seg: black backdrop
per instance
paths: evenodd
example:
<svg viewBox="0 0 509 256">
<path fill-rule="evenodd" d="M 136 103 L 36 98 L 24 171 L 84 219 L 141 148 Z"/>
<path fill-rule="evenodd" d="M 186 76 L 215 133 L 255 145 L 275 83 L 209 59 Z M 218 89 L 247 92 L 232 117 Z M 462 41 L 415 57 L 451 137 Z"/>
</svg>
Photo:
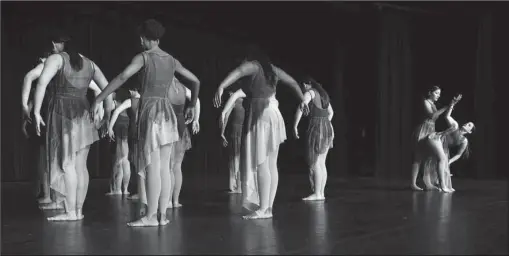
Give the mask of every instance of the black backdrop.
<svg viewBox="0 0 509 256">
<path fill-rule="evenodd" d="M 125 2 L 105 3 L 101 2 L 73 3 L 2 2 L 2 98 L 2 181 L 18 181 L 30 179 L 33 174 L 33 163 L 30 159 L 29 146 L 20 131 L 20 93 L 23 76 L 35 63 L 39 55 L 51 45 L 47 37 L 53 25 L 70 29 L 82 52 L 100 66 L 107 78 L 111 79 L 121 71 L 139 49 L 139 40 L 134 29 L 141 20 L 154 17 L 168 28 L 161 47 L 176 57 L 203 81 L 200 96 L 202 102 L 201 133 L 193 139 L 193 148 L 185 158 L 184 168 L 187 175 L 227 175 L 224 152 L 220 148 L 217 120 L 219 110 L 212 108 L 212 96 L 218 84 L 243 56 L 243 49 L 249 43 L 257 43 L 267 50 L 275 63 L 297 78 L 307 72 L 323 83 L 330 94 L 335 112 L 336 145 L 329 155 L 329 171 L 332 176 L 369 176 L 379 173 L 378 177 L 397 179 L 407 177 L 406 162 L 397 154 L 404 152 L 407 142 L 405 136 L 397 134 L 391 127 L 406 130 L 413 126 L 413 104 L 419 92 L 430 82 L 442 84 L 444 104 L 454 93 L 461 92 L 466 96 L 455 112 L 459 121 L 476 120 L 475 108 L 487 103 L 474 103 L 474 96 L 477 74 L 478 29 L 482 15 L 473 11 L 460 15 L 453 11 L 437 13 L 425 13 L 377 8 L 372 3 L 271 3 L 195 2 L 183 3 L 171 2 L 147 3 Z M 281 86 L 278 92 L 281 111 L 286 120 L 289 139 L 280 150 L 280 171 L 284 173 L 306 173 L 302 157 L 302 143 L 292 139 L 290 129 L 296 102 L 291 91 Z M 383 68 L 381 56 L 394 59 L 391 55 L 383 55 L 383 45 L 401 45 L 399 37 L 384 37 L 384 31 L 404 31 L 386 22 L 388 13 L 405 23 L 407 51 L 403 51 L 412 68 Z M 493 15 L 493 62 L 494 91 L 501 92 L 501 84 L 507 81 L 503 68 L 508 56 L 501 36 L 505 17 L 500 10 Z M 105 140 L 93 145 L 88 161 L 91 177 L 109 177 L 111 168 L 109 145 Z M 507 174 L 497 167 L 497 156 L 490 171 L 475 165 L 476 157 L 454 166 L 462 177 L 501 177 Z M 405 114 L 382 125 L 381 110 L 397 96 L 406 98 L 398 100 L 398 110 L 386 113 L 390 116 Z M 503 143 L 484 145 L 482 139 L 472 140 L 473 153 L 490 151 L 494 155 Z M 388 150 L 393 151 L 390 162 L 398 162 L 398 168 L 391 170 L 376 157 Z M 409 83 L 383 79 L 385 73 L 404 77 L 410 73 Z M 381 142 L 380 138 L 385 135 L 400 138 L 398 143 Z M 496 111 L 495 119 L 502 118 L 498 99 Z M 383 40 L 397 40 L 392 43 L 382 44 Z M 393 94 L 387 94 L 387 86 L 391 86 Z M 440 9 L 439 2 L 433 9 Z M 412 109 L 402 112 L 402 108 Z"/>
</svg>

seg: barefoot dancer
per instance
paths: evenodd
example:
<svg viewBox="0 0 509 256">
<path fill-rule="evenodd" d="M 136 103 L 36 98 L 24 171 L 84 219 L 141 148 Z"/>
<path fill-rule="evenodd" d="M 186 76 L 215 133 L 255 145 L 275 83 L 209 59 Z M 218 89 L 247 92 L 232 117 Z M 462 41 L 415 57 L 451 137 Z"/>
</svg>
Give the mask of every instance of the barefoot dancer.
<svg viewBox="0 0 509 256">
<path fill-rule="evenodd" d="M 278 181 L 277 158 L 280 144 L 286 140 L 286 134 L 284 121 L 278 108 L 278 102 L 275 96 L 277 81 L 281 80 L 296 92 L 300 100 L 304 100 L 303 95 L 296 81 L 282 70 L 271 64 L 267 56 L 255 49 L 249 59 L 231 72 L 218 88 L 214 100 L 215 107 L 219 107 L 221 103 L 221 97 L 224 90 L 242 77 L 247 76 L 251 77 L 250 85 L 245 86 L 245 92 L 240 90 L 229 98 L 233 102 L 240 97 L 244 97 L 247 108 L 243 132 L 241 160 L 241 172 L 243 176 L 242 191 L 244 207 L 252 210 L 253 206 L 259 206 L 254 212 L 244 217 L 248 219 L 271 218 L 273 204 L 277 189 Z M 300 104 L 303 108 L 307 109 L 306 104 Z"/>
<path fill-rule="evenodd" d="M 307 155 L 306 159 L 310 173 L 309 175 L 311 188 L 314 193 L 302 200 L 325 200 L 324 191 L 327 179 L 326 158 L 328 151 L 333 146 L 334 132 L 331 121 L 333 116 L 333 111 L 330 103 L 330 99 L 327 93 L 320 84 L 310 77 L 303 82 L 303 90 L 305 91 L 303 103 L 307 105 L 311 102 L 309 117 L 310 118 L 308 128 L 306 133 Z M 302 111 L 299 107 L 296 112 L 294 127 L 294 134 L 298 139 L 298 125 L 302 115 Z"/>
<path fill-rule="evenodd" d="M 52 204 L 49 175 L 46 145 L 46 136 L 36 136 L 32 138 L 37 144 L 38 163 L 37 164 L 37 191 L 39 191 L 42 184 L 42 197 L 37 201 L 41 204 L 49 204 L 51 205 L 41 206 L 42 209 L 62 209 L 64 208 L 62 204 Z M 25 75 L 22 91 L 22 100 L 23 116 L 24 120 L 22 128 L 25 136 L 29 137 L 26 127 L 31 121 L 30 113 L 33 109 L 33 100 L 27 103 L 31 93 L 35 91 L 35 87 L 32 91 L 32 82 L 39 78 L 44 67 L 44 63 L 49 55 L 52 55 L 48 52 L 44 58 L 39 59 L 40 63 Z M 54 92 L 52 90 L 53 86 L 50 85 L 47 90 L 44 96 L 41 108 L 43 110 L 41 114 L 44 121 L 47 121 L 49 103 Z M 96 97 L 101 91 L 95 82 L 91 81 L 89 89 L 93 90 Z"/>
<path fill-rule="evenodd" d="M 414 142 L 416 146 L 420 141 L 425 138 L 431 133 L 435 132 L 435 122 L 438 118 L 441 115 L 447 110 L 448 106 L 442 108 L 438 110 L 435 105 L 435 102 L 437 102 L 441 95 L 441 91 L 440 87 L 436 86 L 432 86 L 428 92 L 427 97 L 423 99 L 423 116 L 424 118 L 420 125 L 417 127 L 414 133 Z M 424 171 L 423 180 L 427 190 L 436 188 L 431 184 L 430 174 L 430 170 L 436 169 L 437 163 L 432 159 L 424 161 Z M 420 165 L 415 159 L 412 166 L 411 189 L 420 191 L 423 189 L 417 186 L 417 178 L 419 171 Z"/>
<path fill-rule="evenodd" d="M 453 192 L 452 186 L 450 183 L 450 177 L 448 168 L 449 162 L 448 156 L 444 151 L 444 143 L 448 143 L 448 137 L 458 132 L 458 136 L 472 131 L 473 127 L 473 123 L 467 123 L 458 131 L 458 123 L 449 116 L 456 103 L 461 99 L 461 95 L 453 99 L 453 100 L 448 109 L 447 117 L 447 121 L 450 126 L 447 130 L 440 132 L 434 132 L 429 135 L 418 143 L 416 154 L 416 162 L 419 163 L 424 160 L 431 159 L 435 159 L 438 165 L 437 164 L 438 177 L 441 191 L 446 193 Z"/>
<path fill-rule="evenodd" d="M 169 203 L 168 204 L 168 208 L 177 208 L 182 206 L 179 201 L 183 178 L 181 168 L 184 156 L 187 150 L 191 149 L 191 140 L 189 131 L 186 126 L 190 122 L 185 120 L 184 112 L 186 100 L 191 101 L 191 91 L 182 84 L 175 77 L 171 88 L 170 99 L 177 118 L 180 141 L 175 142 L 171 152 L 170 161 L 170 186 L 171 190 Z M 197 134 L 200 129 L 199 123 L 200 111 L 200 100 L 197 98 L 196 107 L 196 114 L 194 119 L 192 122 L 192 128 L 193 134 Z"/>
<path fill-rule="evenodd" d="M 451 128 L 450 132 L 444 134 L 439 138 L 441 141 L 443 149 L 446 159 L 448 159 L 446 166 L 445 173 L 445 187 L 452 191 L 455 191 L 452 186 L 451 176 L 450 169 L 450 165 L 458 160 L 463 156 L 468 159 L 469 155 L 468 140 L 465 135 L 471 134 L 475 129 L 474 123 L 470 122 L 465 123 L 460 128 L 456 120 L 453 119 L 451 115 L 454 105 L 449 108 L 445 115 L 447 124 Z M 432 180 L 436 184 L 440 185 L 436 172 L 432 172 Z M 456 154 L 450 158 L 450 148 L 457 148 Z M 459 127 L 459 129 L 454 129 L 454 127 Z M 460 94 L 458 101 L 461 97 Z"/>
<path fill-rule="evenodd" d="M 110 192 L 106 193 L 106 195 L 123 195 L 121 194 L 129 195 L 128 188 L 131 175 L 130 163 L 128 157 L 129 152 L 128 141 L 129 118 L 125 110 L 129 107 L 124 107 L 120 108 L 121 104 L 118 102 L 117 95 L 113 93 L 115 108 L 108 126 L 108 134 L 110 138 L 115 144 L 115 155 L 114 159 L 113 172 L 110 183 Z M 130 99 L 128 99 L 122 102 L 123 105 L 127 100 L 130 106 Z"/>
<path fill-rule="evenodd" d="M 136 169 L 144 179 L 147 202 L 141 202 L 147 204 L 147 213 L 138 220 L 127 224 L 131 226 L 150 226 L 165 225 L 169 222 L 166 217 L 166 210 L 170 195 L 170 173 L 169 166 L 171 150 L 173 143 L 179 140 L 177 125 L 177 119 L 170 101 L 170 89 L 175 71 L 191 81 L 192 98 L 186 110 L 186 117 L 191 121 L 194 117 L 194 109 L 198 95 L 199 87 L 199 81 L 194 74 L 185 68 L 172 56 L 159 48 L 159 40 L 163 35 L 166 29 L 158 22 L 152 19 L 143 22 L 139 29 L 141 44 L 145 51 L 135 56 L 132 61 L 103 91 L 97 98 L 92 107 L 95 114 L 98 103 L 125 83 L 128 79 L 141 70 L 143 80 L 141 84 L 141 96 L 137 124 L 137 153 Z M 159 209 L 160 216 L 159 221 L 157 214 Z M 144 198 L 140 194 L 140 199 Z"/>
<path fill-rule="evenodd" d="M 229 187 L 230 193 L 241 193 L 241 176 L 239 171 L 240 157 L 241 141 L 245 112 L 243 105 L 243 98 L 236 95 L 237 100 L 233 102 L 230 99 L 232 98 L 233 92 L 229 92 L 230 97 L 222 111 L 220 121 L 221 137 L 223 141 L 223 146 L 228 148 L 229 165 L 229 172 L 230 176 L 229 181 Z M 227 137 L 225 137 L 225 130 L 227 130 Z"/>
<path fill-rule="evenodd" d="M 102 88 L 106 87 L 107 81 L 98 66 L 92 61 L 77 52 L 73 47 L 72 40 L 66 36 L 59 36 L 52 41 L 56 54 L 51 55 L 44 64 L 44 68 L 38 81 L 35 97 L 34 118 L 37 134 L 41 135 L 41 125 L 47 127 L 46 135 L 48 148 L 51 188 L 55 193 L 56 204 L 64 200 L 66 213 L 49 218 L 50 221 L 68 221 L 83 219 L 82 209 L 88 189 L 89 177 L 87 166 L 87 158 L 90 145 L 99 139 L 98 133 L 89 113 L 89 104 L 86 95 L 89 85 L 92 79 Z M 54 93 L 50 105 L 46 124 L 41 116 L 41 107 L 47 85 L 54 78 Z M 111 108 L 112 101 L 108 99 L 106 108 L 108 114 Z"/>
</svg>

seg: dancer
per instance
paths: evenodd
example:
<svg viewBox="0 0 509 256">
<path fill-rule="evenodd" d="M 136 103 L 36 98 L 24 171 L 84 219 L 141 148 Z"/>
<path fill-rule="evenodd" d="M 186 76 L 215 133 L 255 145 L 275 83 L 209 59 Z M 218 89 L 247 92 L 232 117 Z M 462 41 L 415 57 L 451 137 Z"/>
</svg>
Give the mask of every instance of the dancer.
<svg viewBox="0 0 509 256">
<path fill-rule="evenodd" d="M 43 70 L 39 78 L 35 95 L 34 118 L 37 135 L 41 136 L 41 126 L 47 126 L 46 135 L 50 173 L 50 185 L 54 192 L 56 198 L 55 205 L 64 200 L 66 213 L 48 218 L 49 221 L 75 221 L 83 218 L 82 209 L 88 189 L 89 177 L 87 166 L 87 158 L 90 145 L 99 139 L 98 133 L 89 114 L 89 105 L 86 94 L 91 80 L 94 80 L 102 89 L 107 85 L 107 81 L 100 69 L 95 63 L 82 55 L 73 46 L 72 40 L 67 36 L 58 36 L 53 39 L 54 54 L 45 61 Z M 55 76 L 54 93 L 50 105 L 46 122 L 41 117 L 41 108 L 47 85 Z M 106 114 L 112 109 L 111 96 L 106 103 Z"/>
<path fill-rule="evenodd" d="M 115 152 L 112 177 L 110 183 L 110 191 L 105 195 L 123 195 L 121 194 L 129 195 L 128 188 L 131 175 L 130 163 L 128 157 L 129 152 L 128 141 L 129 118 L 125 111 L 128 107 L 119 108 L 121 105 L 117 99 L 117 94 L 113 93 L 115 108 L 108 126 L 108 134 L 110 138 L 115 144 Z M 126 99 L 122 104 L 126 103 L 130 105 L 130 99 Z"/>
<path fill-rule="evenodd" d="M 259 50 L 252 49 L 250 58 L 229 74 L 220 85 L 214 99 L 215 108 L 221 106 L 221 98 L 224 90 L 242 77 L 251 76 L 251 83 L 245 87 L 245 92 L 241 89 L 229 98 L 233 103 L 240 97 L 245 97 L 247 102 L 246 116 L 243 129 L 241 161 L 241 172 L 243 176 L 242 186 L 242 193 L 245 208 L 252 210 L 255 205 L 258 209 L 243 218 L 248 219 L 271 218 L 273 205 L 278 183 L 277 157 L 280 144 L 287 139 L 284 121 L 278 108 L 278 102 L 275 96 L 277 82 L 280 80 L 294 90 L 302 102 L 304 100 L 303 95 L 296 81 L 281 69 L 271 64 L 269 58 Z M 301 107 L 307 111 L 307 105 L 301 103 Z"/>
<path fill-rule="evenodd" d="M 448 159 L 445 170 L 445 185 L 449 190 L 453 192 L 455 191 L 452 186 L 452 181 L 451 179 L 452 175 L 450 172 L 450 165 L 458 160 L 462 157 L 468 158 L 470 153 L 468 140 L 465 135 L 471 134 L 475 130 L 475 126 L 473 122 L 468 122 L 459 127 L 457 121 L 452 118 L 451 114 L 454 108 L 454 105 L 448 109 L 445 116 L 447 125 L 449 126 L 449 132 L 444 132 L 442 137 L 436 136 L 435 140 L 439 139 L 441 141 L 445 158 Z M 436 184 L 440 185 L 436 172 L 432 172 L 432 181 Z M 457 148 L 455 156 L 450 157 L 450 148 Z M 461 95 L 458 98 L 458 102 L 461 98 Z"/>
<path fill-rule="evenodd" d="M 171 55 L 159 48 L 159 41 L 166 29 L 157 21 L 151 19 L 142 23 L 139 29 L 141 44 L 145 51 L 135 56 L 132 61 L 103 91 L 97 98 L 92 107 L 93 113 L 97 112 L 98 105 L 103 99 L 121 86 L 132 76 L 139 71 L 142 71 L 141 98 L 138 112 L 137 129 L 137 153 L 136 169 L 144 179 L 147 202 L 141 202 L 147 204 L 147 214 L 136 221 L 128 223 L 129 226 L 150 226 L 165 225 L 169 223 L 166 217 L 166 211 L 170 195 L 170 162 L 169 157 L 173 143 L 179 140 L 177 125 L 177 118 L 170 102 L 171 86 L 175 71 L 190 81 L 192 95 L 191 100 L 186 110 L 186 118 L 192 122 L 200 84 L 196 76 L 184 67 Z M 157 217 L 158 209 L 160 214 L 159 222 Z"/>
<path fill-rule="evenodd" d="M 41 185 L 42 187 L 42 197 L 38 198 L 39 204 L 48 204 L 52 203 L 49 176 L 45 136 L 32 136 L 32 140 L 36 143 L 38 159 L 37 162 L 36 193 L 39 197 Z M 35 90 L 32 90 L 33 81 L 37 80 L 40 76 L 44 67 L 44 62 L 51 53 L 44 53 L 44 57 L 39 58 L 39 64 L 25 75 L 22 90 L 22 105 L 23 121 L 22 128 L 23 132 L 27 138 L 30 136 L 26 129 L 28 124 L 31 124 L 32 120 L 30 113 L 33 109 L 33 100 L 29 100 Z M 42 105 L 43 112 L 41 113 L 44 120 L 47 120 L 49 103 L 53 93 L 51 84 L 44 97 Z M 89 87 L 94 93 L 97 96 L 101 91 L 95 82 L 91 81 Z M 63 205 L 60 204 L 49 205 L 49 208 L 63 209 Z M 43 206 L 42 208 L 48 208 Z"/>
<path fill-rule="evenodd" d="M 241 176 L 239 170 L 240 159 L 241 141 L 242 132 L 245 114 L 245 110 L 243 106 L 243 99 L 240 95 L 236 95 L 237 100 L 231 101 L 234 92 L 230 91 L 229 93 L 230 97 L 226 103 L 221 114 L 220 122 L 221 136 L 223 142 L 223 146 L 228 148 L 229 168 L 229 193 L 241 193 Z M 227 134 L 225 138 L 225 129 Z"/>
<path fill-rule="evenodd" d="M 425 138 L 432 133 L 435 132 L 435 122 L 438 118 L 441 115 L 447 110 L 450 105 L 437 110 L 435 103 L 440 98 L 441 92 L 440 87 L 436 86 L 432 86 L 428 91 L 427 96 L 423 99 L 422 104 L 423 121 L 419 124 L 414 132 L 414 141 L 415 145 L 424 138 Z M 430 174 L 432 170 L 436 169 L 437 164 L 434 159 L 429 159 L 424 162 L 424 172 L 423 179 L 425 186 L 426 190 L 439 189 L 431 184 L 431 179 Z M 422 191 L 423 189 L 416 185 L 417 179 L 419 171 L 420 165 L 414 160 L 412 167 L 411 187 L 413 190 Z M 415 153 L 414 156 L 415 159 Z"/>
<path fill-rule="evenodd" d="M 333 147 L 334 131 L 331 121 L 333 116 L 333 110 L 330 103 L 330 99 L 327 93 L 320 84 L 311 78 L 306 78 L 303 82 L 304 99 L 303 103 L 307 105 L 311 102 L 309 117 L 310 118 L 308 128 L 306 134 L 307 157 L 306 158 L 310 172 L 309 175 L 312 193 L 310 196 L 303 198 L 303 200 L 325 200 L 324 190 L 326 185 L 327 178 L 326 159 L 329 149 Z M 297 108 L 294 125 L 294 134 L 297 139 L 299 138 L 298 131 L 298 125 L 302 116 L 302 110 Z"/>
<path fill-rule="evenodd" d="M 178 208 L 182 206 L 179 200 L 183 179 L 181 167 L 186 151 L 190 149 L 192 145 L 191 142 L 191 138 L 188 130 L 186 126 L 190 120 L 185 121 L 184 111 L 186 100 L 191 101 L 191 91 L 187 88 L 176 78 L 174 78 L 171 88 L 170 99 L 177 118 L 179 136 L 180 140 L 174 143 L 171 151 L 170 162 L 170 196 L 167 208 Z M 196 107 L 196 114 L 194 120 L 192 120 L 192 130 L 193 134 L 197 134 L 200 129 L 199 121 L 200 113 L 200 100 L 197 98 Z"/>
<path fill-rule="evenodd" d="M 454 98 L 447 111 L 446 118 L 449 127 L 447 130 L 440 132 L 434 132 L 429 135 L 418 143 L 416 155 L 417 164 L 426 159 L 436 159 L 438 164 L 438 178 L 441 191 L 446 193 L 453 192 L 452 186 L 450 178 L 449 162 L 454 159 L 449 160 L 448 155 L 449 149 L 449 145 L 465 145 L 465 149 L 468 142 L 464 135 L 472 132 L 475 126 L 471 121 L 465 124 L 459 129 L 458 124 L 451 116 L 451 113 L 454 107 L 461 99 L 461 95 Z M 453 161 L 456 161 L 463 152 Z"/>
</svg>

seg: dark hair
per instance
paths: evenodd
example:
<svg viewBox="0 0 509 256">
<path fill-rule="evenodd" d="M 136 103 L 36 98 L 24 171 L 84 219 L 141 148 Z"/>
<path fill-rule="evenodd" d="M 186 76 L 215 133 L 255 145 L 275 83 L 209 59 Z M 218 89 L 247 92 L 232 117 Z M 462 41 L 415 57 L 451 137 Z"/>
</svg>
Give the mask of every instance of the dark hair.
<svg viewBox="0 0 509 256">
<path fill-rule="evenodd" d="M 81 56 L 79 54 L 73 42 L 70 37 L 64 34 L 55 34 L 55 36 L 51 40 L 55 43 L 63 43 L 64 47 L 64 51 L 69 55 L 71 67 L 76 71 L 82 70 L 83 66 L 83 60 Z"/>
<path fill-rule="evenodd" d="M 145 21 L 138 27 L 138 34 L 148 39 L 149 40 L 159 40 L 165 33 L 165 29 L 163 25 L 154 19 L 150 19 Z"/>
<path fill-rule="evenodd" d="M 329 106 L 330 102 L 330 98 L 328 94 L 322 86 L 322 85 L 315 80 L 311 77 L 309 76 L 307 76 L 303 79 L 302 84 L 306 83 L 307 84 L 311 84 L 312 87 L 317 90 L 320 95 L 322 104 L 322 108 L 326 108 Z"/>
<path fill-rule="evenodd" d="M 426 93 L 426 96 L 430 95 L 429 94 L 442 89 L 437 85 L 433 85 L 429 87 L 428 88 L 428 89 Z"/>
<path fill-rule="evenodd" d="M 249 61 L 257 61 L 261 66 L 263 70 L 266 80 L 267 83 L 272 86 L 275 86 L 277 82 L 277 77 L 274 70 L 270 60 L 268 56 L 257 46 L 253 45 L 249 45 L 251 46 L 248 46 L 248 52 L 246 60 Z"/>
</svg>

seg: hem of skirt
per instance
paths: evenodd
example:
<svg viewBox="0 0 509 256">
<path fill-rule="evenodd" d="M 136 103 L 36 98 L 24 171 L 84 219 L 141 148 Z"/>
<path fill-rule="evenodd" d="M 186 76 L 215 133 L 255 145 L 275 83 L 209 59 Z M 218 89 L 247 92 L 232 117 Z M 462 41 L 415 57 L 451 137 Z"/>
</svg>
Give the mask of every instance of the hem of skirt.
<svg viewBox="0 0 509 256">
<path fill-rule="evenodd" d="M 143 164 L 143 167 L 138 169 L 138 173 L 144 180 L 145 176 L 146 169 L 151 163 L 150 156 L 156 151 L 160 151 L 160 148 L 167 145 L 173 144 L 179 140 L 179 138 L 177 135 L 177 139 L 172 140 L 169 142 L 163 144 L 159 144 L 158 146 L 153 147 L 150 151 L 145 157 L 145 159 L 147 159 L 146 163 Z M 177 134 L 178 136 L 178 133 Z"/>
</svg>

